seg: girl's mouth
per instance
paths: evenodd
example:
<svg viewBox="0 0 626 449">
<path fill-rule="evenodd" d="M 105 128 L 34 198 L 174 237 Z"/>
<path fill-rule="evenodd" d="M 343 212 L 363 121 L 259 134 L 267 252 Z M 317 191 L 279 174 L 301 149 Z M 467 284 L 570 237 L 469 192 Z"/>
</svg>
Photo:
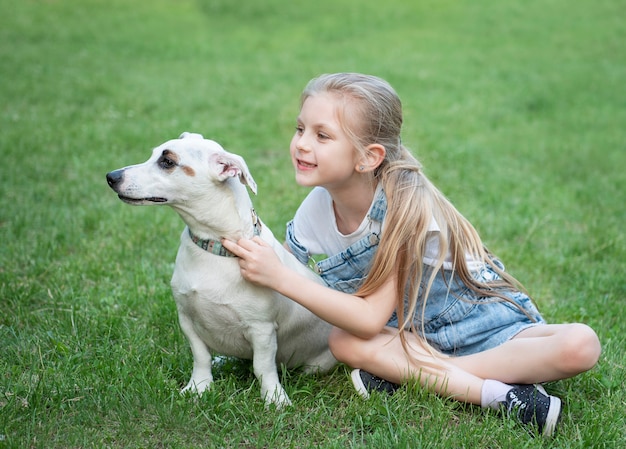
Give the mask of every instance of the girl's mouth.
<svg viewBox="0 0 626 449">
<path fill-rule="evenodd" d="M 316 164 L 312 164 L 299 159 L 297 161 L 298 168 L 303 169 L 312 169 L 318 166 Z"/>
</svg>

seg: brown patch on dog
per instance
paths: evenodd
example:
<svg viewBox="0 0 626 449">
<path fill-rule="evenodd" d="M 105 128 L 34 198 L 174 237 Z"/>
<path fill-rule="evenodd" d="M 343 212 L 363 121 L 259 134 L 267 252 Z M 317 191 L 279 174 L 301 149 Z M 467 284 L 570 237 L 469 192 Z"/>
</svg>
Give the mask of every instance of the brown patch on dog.
<svg viewBox="0 0 626 449">
<path fill-rule="evenodd" d="M 168 157 L 171 160 L 176 163 L 178 163 L 178 159 L 179 159 L 178 155 L 174 152 L 170 150 L 167 149 L 163 151 L 162 156 Z"/>
<path fill-rule="evenodd" d="M 185 174 L 191 177 L 195 176 L 195 171 L 189 166 L 183 165 L 185 166 L 181 166 L 182 170 L 186 173 Z"/>
<path fill-rule="evenodd" d="M 163 170 L 171 172 L 178 166 L 178 158 L 177 154 L 169 150 L 164 150 L 161 155 L 157 162 L 158 166 Z"/>
</svg>

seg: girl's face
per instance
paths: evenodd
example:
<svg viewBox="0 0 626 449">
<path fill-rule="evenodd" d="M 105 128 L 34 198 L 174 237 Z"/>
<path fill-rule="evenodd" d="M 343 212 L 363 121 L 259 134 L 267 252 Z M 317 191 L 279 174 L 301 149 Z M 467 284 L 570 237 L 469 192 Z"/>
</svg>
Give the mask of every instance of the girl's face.
<svg viewBox="0 0 626 449">
<path fill-rule="evenodd" d="M 296 171 L 296 182 L 303 186 L 323 186 L 330 190 L 347 186 L 357 173 L 356 168 L 358 164 L 357 152 L 353 144 L 343 130 L 338 120 L 337 108 L 340 104 L 338 99 L 332 94 L 322 93 L 307 98 L 303 104 L 297 120 L 296 130 L 290 145 L 291 158 Z"/>
</svg>

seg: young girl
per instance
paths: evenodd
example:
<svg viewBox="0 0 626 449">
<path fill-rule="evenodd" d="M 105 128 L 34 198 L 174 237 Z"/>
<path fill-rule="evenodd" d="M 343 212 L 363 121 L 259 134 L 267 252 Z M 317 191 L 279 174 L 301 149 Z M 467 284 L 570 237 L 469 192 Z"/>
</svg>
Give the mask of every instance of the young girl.
<svg viewBox="0 0 626 449">
<path fill-rule="evenodd" d="M 506 272 L 500 261 L 485 247 L 475 229 L 425 176 L 419 163 L 401 143 L 402 112 L 399 97 L 388 83 L 376 77 L 349 73 L 323 75 L 308 83 L 301 97 L 301 108 L 290 150 L 298 185 L 314 187 L 288 225 L 286 245 L 301 262 L 307 264 L 312 255 L 330 255 L 314 266 L 328 287 L 311 282 L 280 263 L 272 249 L 259 238 L 224 241 L 224 246 L 238 256 L 242 275 L 249 281 L 277 290 L 335 326 L 328 343 L 336 358 L 354 369 L 351 378 L 359 394 L 366 397 L 374 390 L 393 392 L 399 384 L 411 379 L 443 396 L 504 411 L 548 437 L 554 432 L 561 410 L 561 400 L 546 393 L 540 383 L 570 377 L 592 368 L 600 357 L 600 343 L 594 331 L 584 324 L 546 324 L 520 284 Z"/>
</svg>

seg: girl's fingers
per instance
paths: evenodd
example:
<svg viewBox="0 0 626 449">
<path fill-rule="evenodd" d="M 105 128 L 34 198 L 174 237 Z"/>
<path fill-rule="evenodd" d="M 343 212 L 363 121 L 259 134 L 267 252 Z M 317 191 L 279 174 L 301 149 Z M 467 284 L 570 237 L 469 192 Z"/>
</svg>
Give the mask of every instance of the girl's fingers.
<svg viewBox="0 0 626 449">
<path fill-rule="evenodd" d="M 222 244 L 226 249 L 230 251 L 234 254 L 240 257 L 244 256 L 249 252 L 254 250 L 256 246 L 268 246 L 267 243 L 257 236 L 252 239 L 241 239 L 236 242 L 226 239 L 222 239 Z"/>
<path fill-rule="evenodd" d="M 238 240 L 236 244 L 241 248 L 248 251 L 252 251 L 256 248 L 255 247 L 259 245 L 263 242 L 260 238 L 255 236 L 253 239 L 247 239 L 243 238 L 239 240 Z"/>
<path fill-rule="evenodd" d="M 237 243 L 230 240 L 224 239 L 222 239 L 222 244 L 227 250 L 240 257 L 242 256 L 244 249 Z"/>
<path fill-rule="evenodd" d="M 254 236 L 252 239 L 252 241 L 258 244 L 258 245 L 266 247 L 269 246 L 260 236 Z"/>
</svg>

